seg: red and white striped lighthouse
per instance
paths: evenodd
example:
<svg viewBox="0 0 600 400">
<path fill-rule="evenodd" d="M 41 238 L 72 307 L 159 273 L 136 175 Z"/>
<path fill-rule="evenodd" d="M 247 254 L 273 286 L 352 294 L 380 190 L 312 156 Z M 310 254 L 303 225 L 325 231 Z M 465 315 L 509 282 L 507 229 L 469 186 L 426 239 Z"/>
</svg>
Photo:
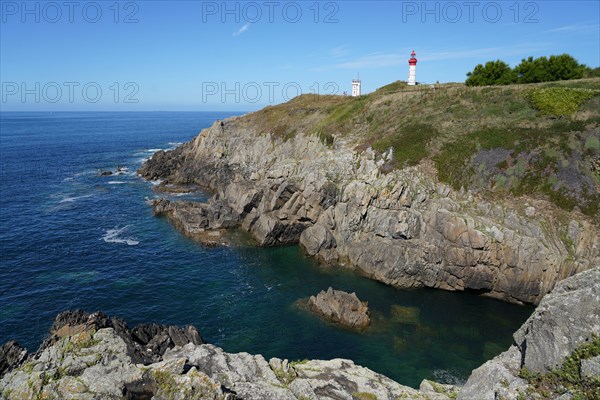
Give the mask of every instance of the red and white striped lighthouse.
<svg viewBox="0 0 600 400">
<path fill-rule="evenodd" d="M 417 63 L 416 54 L 414 50 L 413 50 L 411 54 L 411 58 L 409 60 L 409 72 L 408 85 L 416 85 L 416 67 Z"/>
</svg>

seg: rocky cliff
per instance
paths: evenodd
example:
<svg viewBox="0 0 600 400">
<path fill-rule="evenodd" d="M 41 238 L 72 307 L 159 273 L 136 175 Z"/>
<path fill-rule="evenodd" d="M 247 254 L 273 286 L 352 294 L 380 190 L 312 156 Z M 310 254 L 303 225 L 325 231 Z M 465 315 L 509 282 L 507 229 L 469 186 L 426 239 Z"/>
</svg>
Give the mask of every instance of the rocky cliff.
<svg viewBox="0 0 600 400">
<path fill-rule="evenodd" d="M 576 211 L 563 211 L 542 196 L 492 196 L 481 191 L 452 187 L 439 181 L 432 160 L 424 158 L 417 165 L 400 168 L 389 167 L 402 153 L 402 148 L 394 148 L 381 152 L 356 144 L 361 142 L 361 126 L 356 120 L 353 131 L 326 137 L 314 133 L 314 129 L 335 114 L 339 108 L 323 107 L 318 99 L 302 99 L 247 115 L 216 122 L 193 140 L 172 151 L 156 153 L 138 172 L 147 179 L 160 179 L 169 184 L 198 184 L 216 193 L 207 204 L 193 204 L 160 200 L 155 205 L 154 213 L 167 215 L 184 233 L 211 244 L 222 235 L 224 228 L 240 227 L 250 232 L 259 244 L 266 246 L 299 242 L 306 252 L 324 262 L 346 265 L 373 279 L 399 287 L 430 287 L 451 290 L 468 290 L 511 302 L 537 304 L 560 280 L 600 263 L 600 238 L 596 221 Z M 283 134 L 276 116 L 299 115 Z M 386 96 L 374 100 L 380 108 Z M 598 135 L 597 127 L 589 134 Z"/>
<path fill-rule="evenodd" d="M 290 362 L 276 358 L 266 361 L 262 356 L 245 353 L 230 354 L 212 345 L 203 343 L 196 329 L 190 326 L 182 328 L 152 324 L 141 325 L 130 330 L 121 319 L 107 317 L 103 313 L 88 314 L 79 311 L 61 313 L 56 319 L 49 337 L 35 354 L 27 358 L 3 356 L 24 353 L 13 341 L 2 347 L 10 351 L 0 353 L 2 362 L 9 361 L 11 365 L 0 378 L 0 398 L 9 400 L 18 399 L 167 399 L 260 400 L 335 399 L 340 400 L 371 399 L 418 399 L 445 400 L 456 396 L 458 388 L 423 381 L 423 392 L 403 386 L 382 375 L 343 359 Z"/>
</svg>

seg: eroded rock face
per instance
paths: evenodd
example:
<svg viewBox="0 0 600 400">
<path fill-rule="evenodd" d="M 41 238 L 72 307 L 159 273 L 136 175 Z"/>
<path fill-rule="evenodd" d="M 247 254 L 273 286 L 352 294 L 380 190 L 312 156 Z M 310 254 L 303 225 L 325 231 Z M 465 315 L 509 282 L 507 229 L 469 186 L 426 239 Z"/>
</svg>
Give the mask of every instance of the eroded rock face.
<svg viewBox="0 0 600 400">
<path fill-rule="evenodd" d="M 230 354 L 210 344 L 202 344 L 197 330 L 190 326 L 183 328 L 153 324 L 144 324 L 130 330 L 120 319 L 108 317 L 101 313 L 66 312 L 58 316 L 51 332 L 51 340 L 46 341 L 36 354 L 28 358 L 21 366 L 13 365 L 0 380 L 0 398 L 10 400 L 16 399 L 51 398 L 87 400 L 96 399 L 172 399 L 255 400 L 338 399 L 375 398 L 385 400 L 395 400 L 399 398 L 415 399 L 448 400 L 450 394 L 458 391 L 455 387 L 439 385 L 444 390 L 427 390 L 423 392 L 401 385 L 384 376 L 345 360 L 290 362 L 276 358 L 266 361 L 262 356 L 245 353 Z M 137 361 L 138 355 L 132 351 L 132 345 L 141 347 L 153 357 L 152 363 L 142 364 Z"/>
<path fill-rule="evenodd" d="M 527 391 L 527 382 L 518 377 L 520 369 L 525 367 L 531 371 L 543 373 L 558 368 L 573 351 L 582 344 L 591 341 L 593 336 L 600 337 L 600 266 L 559 282 L 553 291 L 544 298 L 531 316 L 514 335 L 515 344 L 505 352 L 474 370 L 460 393 L 459 399 L 469 400 L 474 399 L 488 400 L 503 399 L 517 399 L 519 395 L 524 396 Z M 591 371 L 590 365 L 594 361 L 588 361 L 581 366 L 587 371 Z"/>
<path fill-rule="evenodd" d="M 240 221 L 238 215 L 225 203 L 216 201 L 211 203 L 200 203 L 185 201 L 172 201 L 165 199 L 158 199 L 153 202 L 153 212 L 155 216 L 165 215 L 182 233 L 191 238 L 196 240 L 205 245 L 210 247 L 230 244 L 225 231 L 228 228 L 237 227 Z"/>
<path fill-rule="evenodd" d="M 140 174 L 148 179 L 162 179 L 167 183 L 196 184 L 215 192 L 215 196 L 205 205 L 195 206 L 195 213 L 180 213 L 179 218 L 172 218 L 180 225 L 204 224 L 211 229 L 210 209 L 217 203 L 230 208 L 232 223 L 250 232 L 260 245 L 267 246 L 299 242 L 308 254 L 326 263 L 343 264 L 381 282 L 400 287 L 430 287 L 451 290 L 469 290 L 510 302 L 536 304 L 562 279 L 600 264 L 600 239 L 597 226 L 577 214 L 561 212 L 543 201 L 503 199 L 492 204 L 463 191 L 456 191 L 435 182 L 425 165 L 382 174 L 381 166 L 393 156 L 390 151 L 381 156 L 369 149 L 360 152 L 353 150 L 352 140 L 336 141 L 332 149 L 324 146 L 317 137 L 298 132 L 286 141 L 272 137 L 243 117 L 235 117 L 214 124 L 191 141 L 171 152 L 159 152 L 141 168 Z"/>
<path fill-rule="evenodd" d="M 101 312 L 89 314 L 81 310 L 62 312 L 56 317 L 51 329 L 49 337 L 45 340 L 37 351 L 36 356 L 64 338 L 85 332 L 89 333 L 106 328 L 110 328 L 121 337 L 127 346 L 127 353 L 135 363 L 148 364 L 154 362 L 161 358 L 165 351 L 175 346 L 181 346 L 187 343 L 200 344 L 204 342 L 195 327 L 189 325 L 182 328 L 157 324 L 141 324 L 130 330 L 122 319 L 109 317 Z"/>
<path fill-rule="evenodd" d="M 546 296 L 539 305 L 533 314 L 513 336 L 522 357 L 522 366 L 527 367 L 532 372 L 546 372 L 561 365 L 568 356 L 582 343 L 591 341 L 593 336 L 600 336 L 600 268 L 595 268 L 559 282 L 550 295 Z"/>
<path fill-rule="evenodd" d="M 8 371 L 21 365 L 26 358 L 28 354 L 27 350 L 23 348 L 15 341 L 10 341 L 0 346 L 0 376 L 2 376 Z"/>
<path fill-rule="evenodd" d="M 327 320 L 344 326 L 350 328 L 360 330 L 367 328 L 370 324 L 370 320 L 368 307 L 368 303 L 360 301 L 355 293 L 348 293 L 343 291 L 333 290 L 330 286 L 327 291 L 322 291 L 316 296 L 311 296 L 308 301 L 308 308 L 313 312 L 321 316 Z"/>
</svg>

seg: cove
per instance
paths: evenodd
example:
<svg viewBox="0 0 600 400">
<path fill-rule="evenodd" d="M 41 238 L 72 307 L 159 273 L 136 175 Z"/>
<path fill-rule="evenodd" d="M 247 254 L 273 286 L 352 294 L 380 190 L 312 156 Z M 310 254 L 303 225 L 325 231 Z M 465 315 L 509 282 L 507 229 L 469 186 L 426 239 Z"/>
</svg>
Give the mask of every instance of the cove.
<svg viewBox="0 0 600 400">
<path fill-rule="evenodd" d="M 54 316 L 65 309 L 97 310 L 125 318 L 129 325 L 148 322 L 196 326 L 206 341 L 232 352 L 242 351 L 293 360 L 345 357 L 408 386 L 417 386 L 423 378 L 434 378 L 440 382 L 464 381 L 472 369 L 506 349 L 512 343 L 512 334 L 533 311 L 533 307 L 517 306 L 470 294 L 435 290 L 399 290 L 368 279 L 344 268 L 321 267 L 315 260 L 305 257 L 297 246 L 262 248 L 253 246 L 241 236 L 232 247 L 206 248 L 184 237 L 166 219 L 153 217 L 146 201 L 158 196 L 152 185 L 134 174 L 141 163 L 158 149 L 171 148 L 194 137 L 203 128 L 231 114 L 216 113 L 2 113 L 2 206 L 0 216 L 2 253 L 0 273 L 0 342 L 14 339 L 34 351 L 45 336 Z M 367 331 L 358 334 L 327 323 L 297 307 L 295 302 L 331 287 L 352 292 L 369 302 L 373 323 Z M 98 171 L 115 170 L 117 165 L 127 167 L 127 173 L 98 177 Z M 203 200 L 207 196 L 201 193 L 186 197 L 192 200 Z"/>
</svg>

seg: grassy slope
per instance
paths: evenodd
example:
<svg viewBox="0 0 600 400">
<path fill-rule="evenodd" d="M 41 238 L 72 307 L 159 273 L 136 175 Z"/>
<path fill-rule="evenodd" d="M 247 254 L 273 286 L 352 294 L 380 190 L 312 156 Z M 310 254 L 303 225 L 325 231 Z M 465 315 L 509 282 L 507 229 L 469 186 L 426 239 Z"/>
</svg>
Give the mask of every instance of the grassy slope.
<svg viewBox="0 0 600 400">
<path fill-rule="evenodd" d="M 408 87 L 400 82 L 390 84 L 369 95 L 358 97 L 303 95 L 279 106 L 269 107 L 245 117 L 258 131 L 268 133 L 286 140 L 298 133 L 316 134 L 328 145 L 334 144 L 334 139 L 343 138 L 355 143 L 357 150 L 369 146 L 383 154 L 389 147 L 394 147 L 394 160 L 383 167 L 388 170 L 431 160 L 436 164 L 439 179 L 457 189 L 462 186 L 490 196 L 519 196 L 524 195 L 544 197 L 563 209 L 570 210 L 576 207 L 598 221 L 600 198 L 600 95 L 585 99 L 573 114 L 561 117 L 544 114 L 534 107 L 530 95 L 533 89 L 550 87 L 591 89 L 596 94 L 600 93 L 600 78 L 529 85 L 469 88 L 461 84 L 438 85 L 434 91 L 430 86 Z M 558 102 L 565 98 L 562 92 L 558 92 Z"/>
</svg>

